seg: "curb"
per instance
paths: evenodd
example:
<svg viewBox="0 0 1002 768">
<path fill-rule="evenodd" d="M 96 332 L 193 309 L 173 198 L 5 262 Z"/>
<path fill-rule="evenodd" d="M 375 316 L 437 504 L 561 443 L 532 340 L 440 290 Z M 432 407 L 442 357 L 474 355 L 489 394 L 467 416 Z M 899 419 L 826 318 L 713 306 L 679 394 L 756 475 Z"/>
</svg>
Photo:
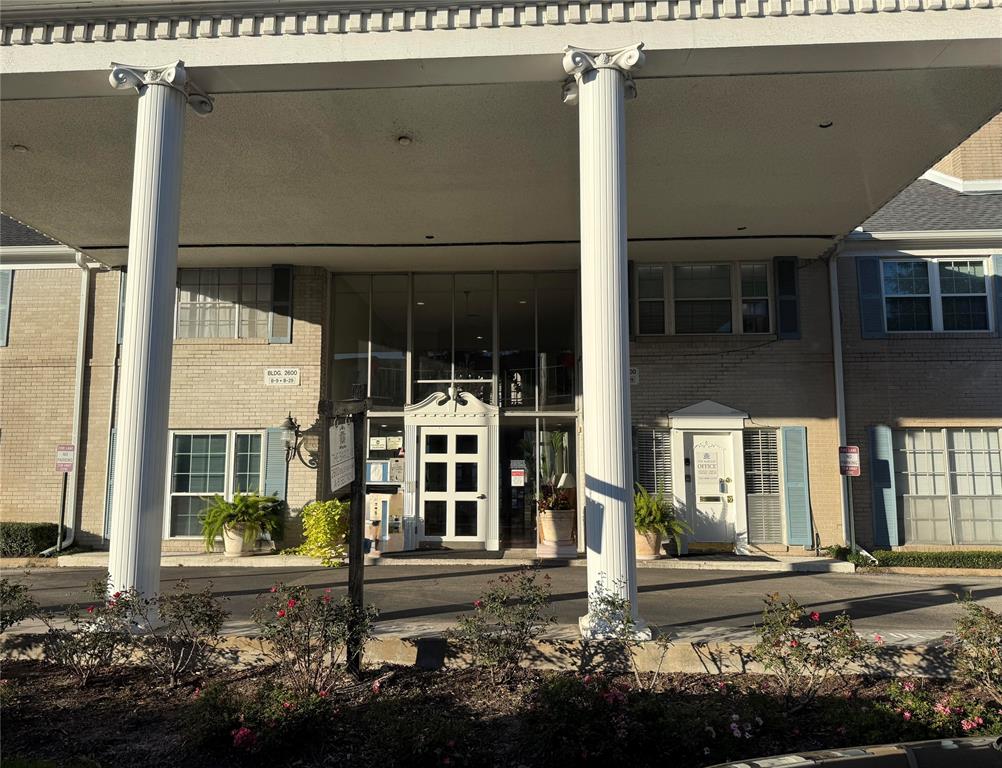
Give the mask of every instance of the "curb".
<svg viewBox="0 0 1002 768">
<path fill-rule="evenodd" d="M 27 569 L 52 568 L 58 567 L 58 557 L 51 558 L 29 557 L 4 557 L 0 559 L 0 571 Z"/>
<path fill-rule="evenodd" d="M 868 566 L 857 569 L 860 573 L 942 577 L 947 576 L 982 577 L 1002 577 L 1002 568 L 954 568 L 932 567 L 909 567 L 897 566 L 881 567 Z"/>
</svg>

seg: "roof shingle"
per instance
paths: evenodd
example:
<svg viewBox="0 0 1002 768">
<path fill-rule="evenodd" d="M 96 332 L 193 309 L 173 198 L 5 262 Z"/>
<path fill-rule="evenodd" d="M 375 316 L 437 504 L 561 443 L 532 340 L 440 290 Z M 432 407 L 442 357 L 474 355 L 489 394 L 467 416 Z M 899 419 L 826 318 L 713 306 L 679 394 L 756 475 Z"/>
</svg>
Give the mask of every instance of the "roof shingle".
<svg viewBox="0 0 1002 768">
<path fill-rule="evenodd" d="M 928 180 L 920 178 L 907 187 L 862 224 L 861 228 L 866 232 L 943 231 L 991 229 L 1002 228 L 1002 193 L 962 193 Z"/>
<path fill-rule="evenodd" d="M 0 213 L 0 246 L 43 246 L 60 245 L 57 241 L 53 240 L 34 229 L 11 217 L 6 214 Z"/>
</svg>

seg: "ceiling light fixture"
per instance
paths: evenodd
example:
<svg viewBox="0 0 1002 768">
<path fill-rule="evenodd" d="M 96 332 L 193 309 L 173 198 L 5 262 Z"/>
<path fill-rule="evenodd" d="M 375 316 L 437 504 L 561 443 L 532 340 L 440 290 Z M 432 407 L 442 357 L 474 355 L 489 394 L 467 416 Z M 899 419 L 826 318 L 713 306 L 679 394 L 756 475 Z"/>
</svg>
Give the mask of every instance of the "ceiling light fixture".
<svg viewBox="0 0 1002 768">
<path fill-rule="evenodd" d="M 418 301 L 416 302 L 417 306 L 424 306 L 426 302 L 422 301 Z"/>
<path fill-rule="evenodd" d="M 829 128 L 833 126 L 833 122 L 829 120 L 819 122 L 818 127 L 824 129 L 825 129 Z"/>
<path fill-rule="evenodd" d="M 411 136 L 405 135 L 401 135 L 397 137 L 397 143 L 402 146 L 408 146 L 412 144 L 413 140 Z"/>
<path fill-rule="evenodd" d="M 14 152 L 25 153 L 29 152 L 29 148 L 25 145 L 21 144 L 14 144 L 10 147 Z"/>
<path fill-rule="evenodd" d="M 523 299 L 518 301 L 520 305 L 525 305 L 527 304 L 527 300 Z"/>
<path fill-rule="evenodd" d="M 747 228 L 747 226 L 741 226 L 737 228 L 737 231 L 745 231 Z"/>
<path fill-rule="evenodd" d="M 430 234 L 427 234 L 423 237 L 427 240 L 433 240 L 435 236 Z"/>
</svg>

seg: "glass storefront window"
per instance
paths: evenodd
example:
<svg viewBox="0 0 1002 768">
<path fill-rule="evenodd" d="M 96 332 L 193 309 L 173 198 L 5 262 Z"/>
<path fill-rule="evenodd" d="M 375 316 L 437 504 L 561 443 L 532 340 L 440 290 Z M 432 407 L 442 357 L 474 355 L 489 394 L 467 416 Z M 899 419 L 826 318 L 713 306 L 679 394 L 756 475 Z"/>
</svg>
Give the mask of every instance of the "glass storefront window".
<svg viewBox="0 0 1002 768">
<path fill-rule="evenodd" d="M 502 407 L 534 409 L 536 402 L 535 292 L 533 274 L 499 274 L 498 281 L 499 320 L 500 324 L 499 355 L 499 400 Z"/>
<path fill-rule="evenodd" d="M 334 312 L 333 389 L 334 400 L 363 399 L 367 394 L 369 326 L 369 298 L 370 280 L 368 275 L 339 275 L 334 277 Z"/>
<path fill-rule="evenodd" d="M 423 274 L 414 276 L 413 333 L 414 352 L 413 357 L 413 374 L 416 381 L 450 381 L 452 376 L 452 275 Z M 422 399 L 416 396 L 415 401 Z"/>
<path fill-rule="evenodd" d="M 459 274 L 455 276 L 454 301 L 454 356 L 455 368 L 454 379 L 458 381 L 491 380 L 493 372 L 493 276 L 489 274 Z"/>
<path fill-rule="evenodd" d="M 573 409 L 576 387 L 575 324 L 576 312 L 577 282 L 571 274 L 538 274 L 536 280 L 537 308 L 538 318 L 539 410 L 554 410 Z"/>
<path fill-rule="evenodd" d="M 401 407 L 405 404 L 406 384 L 407 318 L 408 306 L 408 279 L 406 275 L 373 275 L 372 279 L 371 310 L 372 354 L 370 364 L 370 396 L 374 408 Z"/>
</svg>

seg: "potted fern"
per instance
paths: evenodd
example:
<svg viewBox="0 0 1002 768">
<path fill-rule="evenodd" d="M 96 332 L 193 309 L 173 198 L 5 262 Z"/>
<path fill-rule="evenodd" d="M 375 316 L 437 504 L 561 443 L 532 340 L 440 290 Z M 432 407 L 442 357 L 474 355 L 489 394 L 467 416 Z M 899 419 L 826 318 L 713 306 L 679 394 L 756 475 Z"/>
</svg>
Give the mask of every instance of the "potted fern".
<svg viewBox="0 0 1002 768">
<path fill-rule="evenodd" d="M 651 560 L 660 557 L 662 539 L 666 537 L 674 541 L 676 553 L 681 552 L 681 535 L 692 532 L 688 525 L 676 515 L 675 509 L 660 490 L 653 496 L 643 487 L 637 483 L 634 501 L 634 519 L 636 535 L 636 552 L 638 560 Z"/>
<path fill-rule="evenodd" d="M 217 495 L 201 515 L 204 542 L 206 551 L 213 551 L 217 538 L 222 537 L 224 545 L 224 552 L 227 557 L 244 556 L 251 553 L 257 540 L 266 533 L 275 538 L 280 538 L 284 519 L 283 512 L 284 503 L 275 497 L 237 493 L 231 502 Z"/>
</svg>

